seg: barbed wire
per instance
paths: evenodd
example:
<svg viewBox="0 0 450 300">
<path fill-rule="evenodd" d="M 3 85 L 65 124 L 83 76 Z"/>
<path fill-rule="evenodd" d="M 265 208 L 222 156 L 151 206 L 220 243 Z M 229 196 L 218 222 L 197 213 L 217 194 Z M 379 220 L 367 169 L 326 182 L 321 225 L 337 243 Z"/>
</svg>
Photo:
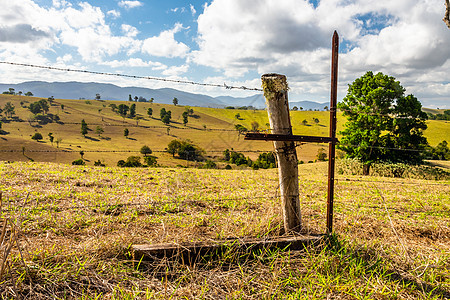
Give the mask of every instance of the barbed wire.
<svg viewBox="0 0 450 300">
<path fill-rule="evenodd" d="M 243 86 L 236 86 L 228 85 L 225 83 L 221 85 L 220 84 L 202 83 L 191 81 L 170 79 L 157 77 L 147 76 L 131 75 L 115 73 L 101 72 L 85 70 L 77 69 L 63 68 L 46 66 L 30 64 L 18 63 L 11 62 L 5 61 L 0 61 L 0 64 L 12 65 L 17 66 L 36 68 L 67 72 L 72 72 L 83 73 L 108 76 L 123 77 L 137 79 L 143 79 L 157 81 L 185 84 L 201 86 L 217 87 L 221 88 L 230 89 L 236 89 L 254 91 L 264 91 L 259 88 L 250 88 Z"/>
</svg>

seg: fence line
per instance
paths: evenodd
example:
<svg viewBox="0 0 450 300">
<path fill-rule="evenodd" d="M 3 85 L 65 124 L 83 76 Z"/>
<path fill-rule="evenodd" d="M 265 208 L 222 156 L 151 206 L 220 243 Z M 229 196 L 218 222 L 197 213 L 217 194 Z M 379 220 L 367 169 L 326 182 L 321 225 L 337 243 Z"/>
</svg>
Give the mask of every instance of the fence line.
<svg viewBox="0 0 450 300">
<path fill-rule="evenodd" d="M 230 89 L 236 89 L 254 91 L 264 91 L 259 88 L 250 88 L 243 86 L 238 87 L 238 86 L 227 85 L 226 83 L 222 84 L 201 83 L 192 81 L 178 80 L 157 77 L 132 75 L 114 73 L 91 71 L 87 70 L 64 68 L 54 67 L 38 65 L 31 64 L 17 63 L 5 61 L 0 61 L 0 64 L 12 65 L 17 66 L 36 68 L 67 72 L 73 72 L 90 74 L 111 76 L 118 77 L 123 77 L 137 79 L 143 79 L 157 81 L 176 83 L 193 85 L 202 86 L 216 87 Z"/>
</svg>

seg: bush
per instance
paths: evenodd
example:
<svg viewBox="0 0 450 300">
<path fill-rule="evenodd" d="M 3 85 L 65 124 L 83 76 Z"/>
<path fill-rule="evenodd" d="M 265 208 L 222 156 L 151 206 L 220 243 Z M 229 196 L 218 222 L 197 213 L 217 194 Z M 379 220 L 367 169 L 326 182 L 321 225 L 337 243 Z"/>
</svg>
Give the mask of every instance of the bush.
<svg viewBox="0 0 450 300">
<path fill-rule="evenodd" d="M 106 165 L 99 160 L 98 160 L 94 162 L 94 166 L 98 166 L 105 167 Z"/>
<path fill-rule="evenodd" d="M 258 158 L 253 164 L 252 167 L 253 169 L 257 169 L 261 168 L 264 169 L 275 168 L 276 166 L 276 162 L 274 153 L 270 152 L 266 152 L 268 153 L 261 153 Z"/>
<path fill-rule="evenodd" d="M 149 155 L 144 157 L 144 161 L 147 166 L 156 166 L 157 164 L 157 157 Z"/>
<path fill-rule="evenodd" d="M 446 171 L 442 169 L 425 165 L 414 165 L 402 163 L 392 163 L 385 162 L 372 164 L 369 175 L 382 177 L 405 178 L 415 179 L 436 180 L 450 180 L 450 172 Z M 343 175 L 363 175 L 363 163 L 356 159 L 337 159 L 336 169 L 337 173 Z"/>
<path fill-rule="evenodd" d="M 209 160 L 207 160 L 203 166 L 200 168 L 207 169 L 215 169 L 217 168 L 217 164 L 213 161 Z"/>
<path fill-rule="evenodd" d="M 140 161 L 141 157 L 137 156 L 129 156 L 126 161 L 122 160 L 119 160 L 117 164 L 118 167 L 142 167 L 142 163 Z"/>
<path fill-rule="evenodd" d="M 232 168 L 228 163 L 225 167 L 226 170 L 231 170 Z"/>
<path fill-rule="evenodd" d="M 191 141 L 187 140 L 173 140 L 168 144 L 167 151 L 167 152 L 171 154 L 175 157 L 175 153 L 176 154 L 182 159 L 193 161 L 201 161 L 205 158 L 203 158 L 204 150 L 193 144 Z"/>
<path fill-rule="evenodd" d="M 84 160 L 80 158 L 81 159 L 79 159 L 72 161 L 72 165 L 85 165 L 85 164 Z"/>
</svg>

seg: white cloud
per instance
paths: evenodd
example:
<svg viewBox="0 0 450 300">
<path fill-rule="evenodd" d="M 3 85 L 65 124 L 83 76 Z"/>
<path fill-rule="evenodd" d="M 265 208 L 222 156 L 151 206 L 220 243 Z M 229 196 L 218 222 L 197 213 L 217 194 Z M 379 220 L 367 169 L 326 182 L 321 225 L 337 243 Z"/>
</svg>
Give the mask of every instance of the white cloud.
<svg viewBox="0 0 450 300">
<path fill-rule="evenodd" d="M 119 11 L 115 10 L 110 10 L 106 13 L 109 15 L 114 18 L 119 18 L 121 15 Z"/>
<path fill-rule="evenodd" d="M 129 9 L 138 7 L 143 6 L 143 3 L 140 1 L 125 1 L 123 0 L 118 3 L 118 5 L 121 7 L 125 7 L 123 8 Z"/>
<path fill-rule="evenodd" d="M 100 63 L 100 64 L 109 66 L 114 68 L 121 67 L 148 67 L 152 69 L 153 70 L 165 70 L 169 67 L 159 62 L 145 61 L 140 58 L 129 58 L 131 59 L 120 61 L 116 60 L 110 61 L 105 61 Z"/>
<path fill-rule="evenodd" d="M 190 5 L 190 10 L 192 15 L 194 16 L 196 13 L 197 12 L 195 8 L 191 3 Z"/>
<path fill-rule="evenodd" d="M 162 72 L 163 75 L 168 76 L 178 76 L 187 72 L 189 68 L 189 66 L 187 65 L 183 65 L 181 66 L 174 66 L 170 67 Z"/>
<path fill-rule="evenodd" d="M 346 91 L 346 85 L 369 70 L 378 71 L 397 77 L 406 86 L 427 85 L 428 79 L 417 82 L 410 80 L 422 73 L 437 79 L 433 74 L 437 68 L 443 68 L 443 74 L 450 74 L 450 69 L 447 63 L 450 59 L 450 34 L 442 21 L 443 3 L 438 0 L 399 0 L 395 1 L 385 0 L 376 1 L 356 0 L 321 0 L 315 8 L 308 0 L 266 0 L 262 3 L 253 1 L 227 0 L 213 0 L 210 5 L 205 5 L 203 13 L 198 17 L 198 50 L 191 53 L 189 61 L 202 65 L 212 67 L 229 77 L 243 76 L 250 71 L 261 73 L 276 72 L 286 74 L 291 81 L 291 92 L 298 94 L 321 95 L 328 94 L 329 84 L 331 36 L 336 29 L 340 35 L 341 45 L 339 80 L 341 93 Z M 437 81 L 442 84 L 442 79 L 449 75 L 444 75 Z"/>
<path fill-rule="evenodd" d="M 177 23 L 173 29 L 161 32 L 159 36 L 152 37 L 147 39 L 143 41 L 142 47 L 142 51 L 149 54 L 154 56 L 167 57 L 185 57 L 189 51 L 189 47 L 185 44 L 181 42 L 176 41 L 174 35 L 183 29 L 181 24 Z"/>
<path fill-rule="evenodd" d="M 122 24 L 121 27 L 122 30 L 126 36 L 131 37 L 136 37 L 139 32 L 136 28 L 130 25 L 126 24 Z"/>
</svg>

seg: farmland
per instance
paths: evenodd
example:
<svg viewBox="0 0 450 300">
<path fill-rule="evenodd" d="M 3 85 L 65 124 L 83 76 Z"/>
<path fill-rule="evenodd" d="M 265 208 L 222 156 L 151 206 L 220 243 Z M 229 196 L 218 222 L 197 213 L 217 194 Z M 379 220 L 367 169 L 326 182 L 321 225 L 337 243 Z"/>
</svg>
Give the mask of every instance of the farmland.
<svg viewBox="0 0 450 300">
<path fill-rule="evenodd" d="M 236 123 L 251 129 L 252 122 L 257 122 L 261 130 L 268 130 L 267 112 L 260 110 L 219 109 L 199 107 L 193 107 L 194 115 L 190 117 L 187 126 L 183 126 L 182 115 L 186 108 L 182 106 L 164 105 L 156 103 L 140 103 L 120 101 L 92 100 L 73 100 L 55 99 L 48 112 L 59 117 L 61 121 L 42 124 L 27 121 L 33 118 L 33 114 L 27 108 L 29 104 L 39 100 L 39 98 L 20 96 L 0 95 L 0 108 L 10 101 L 15 107 L 16 117 L 23 122 L 5 121 L 2 126 L 3 133 L 0 142 L 1 160 L 12 161 L 37 161 L 70 163 L 74 160 L 80 158 L 79 152 L 84 151 L 85 164 L 92 165 L 99 159 L 108 166 L 115 166 L 118 161 L 132 155 L 139 155 L 139 149 L 145 144 L 153 150 L 161 166 L 191 165 L 185 161 L 180 161 L 164 151 L 170 141 L 174 139 L 189 139 L 205 150 L 208 158 L 219 162 L 225 148 L 246 151 L 246 155 L 255 160 L 258 155 L 257 151 L 272 151 L 272 143 L 261 141 L 244 141 L 235 129 Z M 324 111 L 291 111 L 291 117 L 294 134 L 328 136 L 329 113 Z M 425 135 L 431 145 L 435 146 L 444 140 L 450 141 L 450 122 L 444 121 L 430 120 Z M 305 144 L 298 147 L 298 158 L 306 162 L 315 160 L 318 149 L 328 146 L 324 144 Z M 123 118 L 111 109 L 110 104 L 123 104 L 130 105 L 136 103 L 136 112 L 139 120 Z M 172 121 L 167 129 L 158 117 L 161 107 L 172 111 Z M 84 138 L 80 132 L 80 123 L 83 118 L 90 129 Z M 35 132 L 42 133 L 43 139 L 38 142 L 30 139 Z M 342 129 L 345 119 L 338 115 L 338 131 Z M 55 142 L 51 143 L 48 138 L 49 133 L 53 134 Z M 149 117 L 147 113 L 148 108 L 153 108 L 153 116 Z M 124 128 L 129 129 L 129 137 L 124 137 Z M 101 134 L 96 133 L 96 127 L 101 127 L 103 131 Z M 57 146 L 56 140 L 61 140 Z M 239 114 L 239 119 L 235 118 Z"/>
<path fill-rule="evenodd" d="M 221 298 L 362 299 L 442 299 L 450 296 L 450 181 L 444 181 L 354 176 L 338 176 L 336 186 L 335 235 L 331 242 L 302 251 L 269 250 L 252 253 L 228 252 L 220 257 L 201 260 L 194 266 L 171 260 L 133 261 L 129 246 L 134 244 L 172 242 L 177 244 L 190 241 L 206 241 L 234 238 L 278 236 L 283 228 L 277 195 L 278 183 L 276 170 L 207 170 L 176 168 L 126 169 L 29 162 L 4 163 L 0 164 L 0 188 L 3 192 L 2 217 L 11 219 L 5 236 L 14 242 L 8 260 L 10 264 L 2 278 L 1 288 L 3 297 L 109 299 Z M 326 163 L 299 165 L 300 197 L 305 234 L 324 232 L 326 203 Z"/>
<path fill-rule="evenodd" d="M 335 196 L 334 233 L 319 244 L 300 250 L 271 249 L 252 251 L 230 249 L 217 256 L 200 257 L 194 265 L 174 259 L 140 260 L 133 256 L 131 245 L 169 243 L 179 245 L 188 242 L 254 238 L 275 238 L 283 234 L 277 169 L 252 170 L 235 166 L 226 171 L 221 156 L 224 149 L 244 150 L 254 160 L 260 151 L 272 151 L 271 142 L 244 141 L 233 128 L 238 123 L 248 128 L 256 121 L 262 130 L 267 129 L 266 111 L 193 107 L 194 113 L 185 127 L 182 123 L 183 106 L 162 105 L 157 103 L 136 103 L 138 120 L 121 117 L 110 108 L 110 103 L 131 105 L 131 102 L 55 99 L 48 113 L 60 116 L 60 121 L 43 124 L 28 121 L 31 117 L 27 106 L 38 98 L 0 95 L 0 107 L 10 100 L 15 105 L 18 122 L 6 120 L 2 125 L 0 148 L 1 231 L 0 292 L 3 298 L 70 299 L 262 299 L 445 299 L 450 297 L 450 182 L 448 176 L 428 178 L 412 167 L 405 179 L 360 175 L 342 161 L 338 160 Z M 301 235 L 317 235 L 325 232 L 327 166 L 325 162 L 299 164 L 300 197 L 303 225 Z M 209 170 L 184 167 L 200 165 L 173 157 L 163 150 L 172 139 L 189 139 L 204 149 L 208 158 L 216 161 L 220 168 Z M 328 113 L 316 111 L 292 111 L 291 116 L 294 134 L 327 135 Z M 159 168 L 117 168 L 117 161 L 131 155 L 140 155 L 139 149 L 147 144 L 158 159 Z M 433 147 L 443 140 L 450 141 L 448 121 L 428 121 L 427 138 Z M 307 144 L 298 147 L 298 157 L 306 162 L 315 159 L 318 149 L 327 145 Z M 169 132 L 158 117 L 162 107 L 173 112 Z M 80 157 L 81 150 L 87 166 L 70 166 L 70 162 Z M 84 138 L 80 132 L 81 118 L 91 129 Z M 40 142 L 30 138 L 37 131 L 45 137 Z M 58 145 L 47 138 L 49 133 L 60 139 Z M 435 161 L 435 165 L 448 170 L 448 163 Z M 107 167 L 92 166 L 97 159 L 103 161 Z M 343 128 L 344 118 L 338 118 L 338 130 Z M 147 115 L 147 108 L 153 108 L 153 117 Z M 130 129 L 130 136 L 124 137 L 124 128 Z M 95 134 L 96 126 L 100 126 L 105 130 Z"/>
</svg>

